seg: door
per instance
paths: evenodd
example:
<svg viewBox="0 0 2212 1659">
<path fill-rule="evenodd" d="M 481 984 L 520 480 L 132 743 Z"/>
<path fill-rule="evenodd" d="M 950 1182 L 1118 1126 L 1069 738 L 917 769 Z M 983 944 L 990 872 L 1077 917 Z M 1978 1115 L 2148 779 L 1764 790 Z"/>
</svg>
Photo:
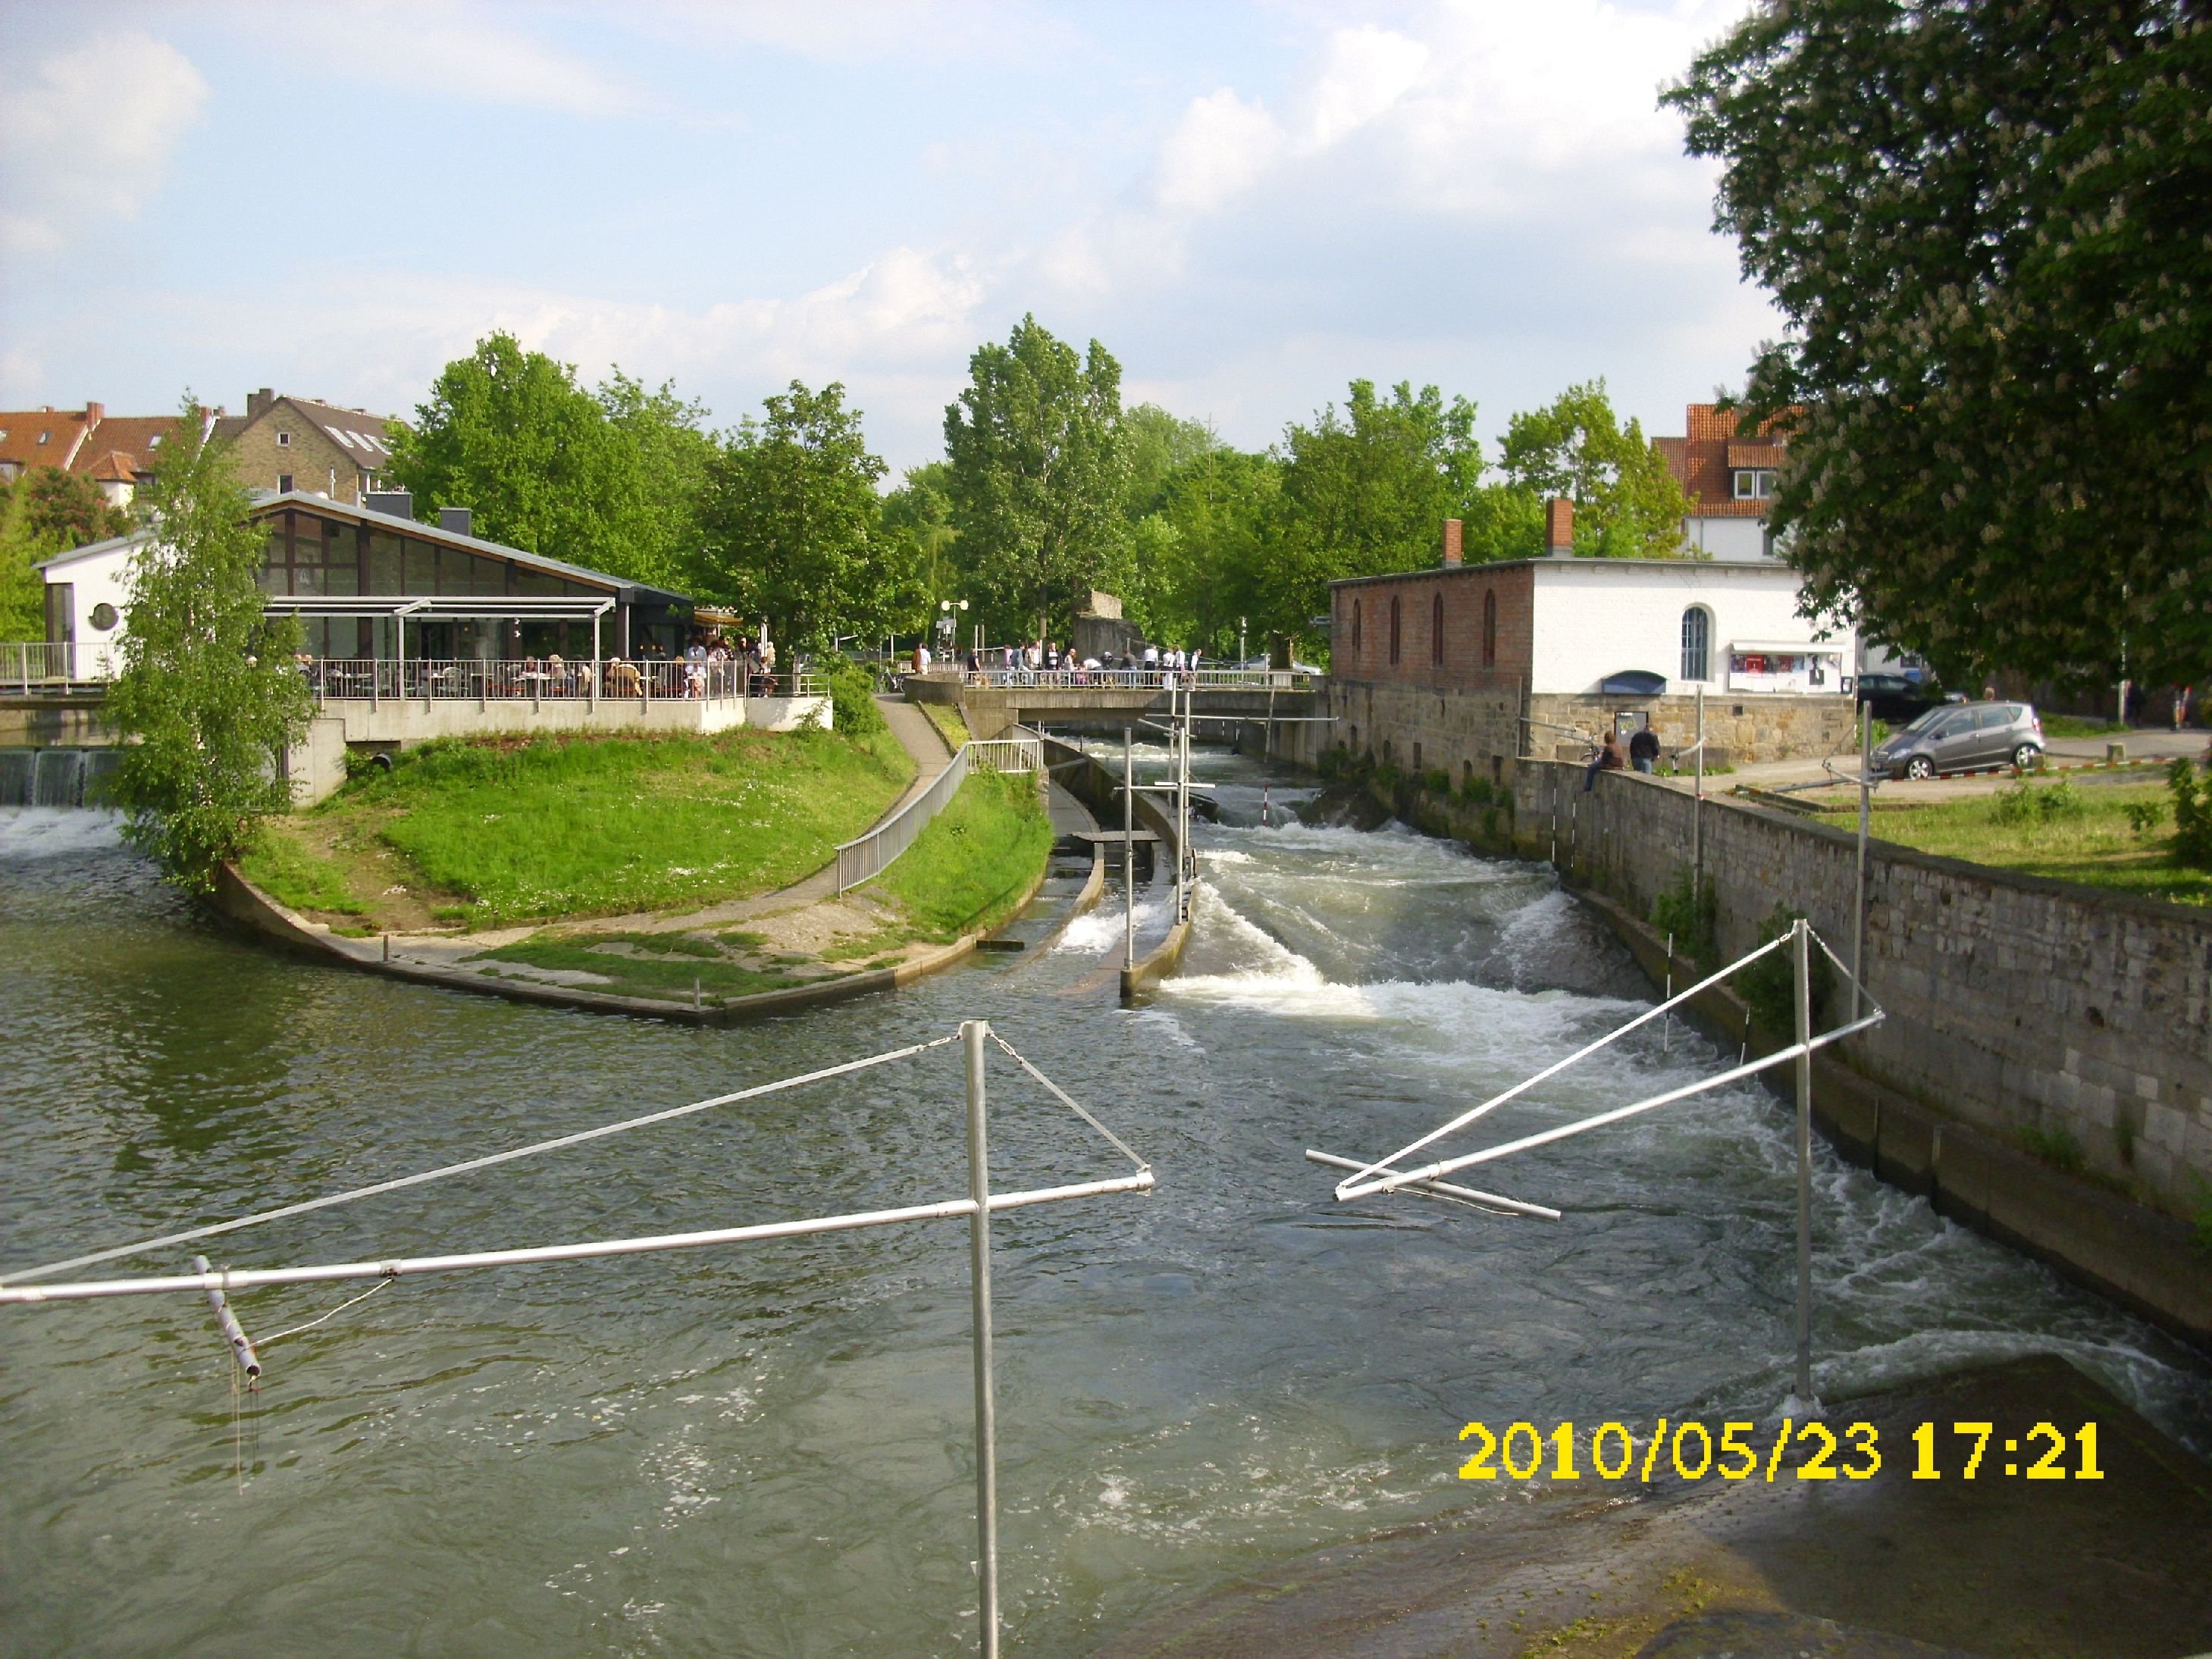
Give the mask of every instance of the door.
<svg viewBox="0 0 2212 1659">
<path fill-rule="evenodd" d="M 2007 704 L 1978 705 L 1974 710 L 1972 757 L 1966 764 L 1979 767 L 1991 767 L 2002 764 L 2008 757 L 2012 732 L 2012 710 Z"/>
<path fill-rule="evenodd" d="M 1932 736 L 1929 749 L 1938 771 L 1957 771 L 1971 766 L 1975 741 L 1974 711 L 1960 708 L 1944 715 Z"/>
</svg>

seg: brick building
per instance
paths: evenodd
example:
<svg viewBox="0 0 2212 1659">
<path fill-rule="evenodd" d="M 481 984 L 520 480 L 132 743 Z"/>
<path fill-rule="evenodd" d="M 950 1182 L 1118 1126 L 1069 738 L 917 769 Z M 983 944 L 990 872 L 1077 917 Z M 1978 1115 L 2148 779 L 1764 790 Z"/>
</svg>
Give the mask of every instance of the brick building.
<svg viewBox="0 0 2212 1659">
<path fill-rule="evenodd" d="M 1709 403 L 1687 405 L 1684 437 L 1657 437 L 1652 441 L 1692 506 L 1684 525 L 1685 550 L 1718 561 L 1748 562 L 1774 556 L 1767 525 L 1771 501 L 1786 461 L 1786 441 L 1782 429 L 1788 416 L 1772 417 L 1749 432 L 1740 431 L 1738 416 Z"/>
<path fill-rule="evenodd" d="M 1547 504 L 1547 557 L 1471 565 L 1461 562 L 1457 521 L 1446 521 L 1443 564 L 1431 570 L 1332 583 L 1332 668 L 1328 691 L 1334 740 L 1357 755 L 1419 772 L 1443 771 L 1456 786 L 1480 777 L 1504 784 L 1521 756 L 1582 751 L 1583 738 L 1649 723 L 1669 751 L 1694 741 L 1700 692 L 1710 753 L 1735 760 L 1774 760 L 1848 750 L 1854 707 L 1848 691 L 1856 643 L 1849 631 L 1825 640 L 1796 612 L 1799 578 L 1774 561 L 1595 559 L 1571 556 L 1571 503 Z"/>
<path fill-rule="evenodd" d="M 0 411 L 0 482 L 11 482 L 36 467 L 51 467 L 93 479 L 111 506 L 128 507 L 137 489 L 151 480 L 157 465 L 159 446 L 177 421 L 174 414 L 149 416 L 112 416 L 100 402 L 89 402 L 81 410 L 58 410 L 49 405 L 33 410 Z M 221 411 L 202 410 L 204 434 Z"/>
<path fill-rule="evenodd" d="M 249 394 L 245 415 L 217 419 L 215 432 L 232 443 L 240 481 L 250 489 L 319 494 L 336 501 L 360 506 L 368 494 L 380 488 L 392 456 L 386 435 L 390 417 L 275 392 L 266 386 Z"/>
</svg>

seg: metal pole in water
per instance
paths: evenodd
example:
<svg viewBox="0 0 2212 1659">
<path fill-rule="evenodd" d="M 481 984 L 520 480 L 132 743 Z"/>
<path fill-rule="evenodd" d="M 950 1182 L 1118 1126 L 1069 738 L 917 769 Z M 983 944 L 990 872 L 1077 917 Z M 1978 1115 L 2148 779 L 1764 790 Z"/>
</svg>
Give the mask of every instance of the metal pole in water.
<svg viewBox="0 0 2212 1659">
<path fill-rule="evenodd" d="M 263 1370 L 255 1351 L 229 1306 L 222 1290 L 210 1284 L 205 1293 L 234 1357 L 249 1379 L 258 1379 Z M 201 1274 L 212 1276 L 213 1271 L 205 1255 L 195 1255 L 192 1260 L 194 1270 Z"/>
<path fill-rule="evenodd" d="M 1125 950 L 1123 969 L 1125 973 L 1133 968 L 1133 728 L 1124 726 L 1124 831 Z"/>
<path fill-rule="evenodd" d="M 1704 690 L 1701 684 L 1696 690 L 1696 736 L 1692 827 L 1692 896 L 1694 915 L 1701 896 L 1702 869 L 1702 810 L 1705 728 L 1704 708 Z"/>
<path fill-rule="evenodd" d="M 1674 994 L 1672 988 L 1672 965 L 1674 958 L 1674 933 L 1670 931 L 1667 937 L 1667 954 L 1664 1000 L 1671 1003 Z M 1662 1053 L 1671 1053 L 1671 1012 L 1662 1024 Z"/>
<path fill-rule="evenodd" d="M 975 1206 L 971 1220 L 971 1271 L 975 1412 L 980 1652 L 988 1659 L 996 1659 L 1000 1650 L 995 1500 L 995 1452 L 989 1220 L 989 1184 L 985 1109 L 985 1040 L 989 1028 L 985 1021 L 963 1023 L 971 1198 Z"/>
<path fill-rule="evenodd" d="M 1810 923 L 1801 918 L 1794 927 L 1795 1027 L 1796 1042 L 1801 1050 L 1796 1063 L 1797 1259 L 1797 1309 L 1796 1391 L 1800 1401 L 1809 1402 L 1813 1398 L 1810 1379 L 1811 1350 L 1811 1122 L 1812 1074 L 1809 968 Z"/>
<path fill-rule="evenodd" d="M 1864 974 L 1863 951 L 1866 916 L 1866 884 L 1870 807 L 1870 707 L 1862 704 L 1859 771 L 1860 784 L 1855 907 L 1851 970 L 1854 981 L 1850 1015 L 1855 1020 L 1861 1015 Z"/>
</svg>

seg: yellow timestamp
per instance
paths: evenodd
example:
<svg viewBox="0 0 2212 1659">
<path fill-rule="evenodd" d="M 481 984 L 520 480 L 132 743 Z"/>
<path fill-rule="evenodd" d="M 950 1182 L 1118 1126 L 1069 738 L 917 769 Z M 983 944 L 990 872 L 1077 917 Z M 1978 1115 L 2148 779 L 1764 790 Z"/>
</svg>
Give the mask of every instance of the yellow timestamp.
<svg viewBox="0 0 2212 1659">
<path fill-rule="evenodd" d="M 1884 1468 L 1880 1429 L 1869 1421 L 1852 1422 L 1838 1430 L 1822 1421 L 1784 1418 L 1766 1443 L 1758 1425 L 1751 1419 L 1723 1420 L 1716 1426 L 1694 1419 L 1674 1423 L 1662 1417 L 1650 1435 L 1639 1437 L 1618 1420 L 1602 1423 L 1585 1437 L 1573 1422 L 1559 1422 L 1546 1432 L 1528 1420 L 1513 1422 L 1499 1433 L 1480 1421 L 1467 1423 L 1458 1438 L 1474 1445 L 1458 1471 L 1461 1480 L 1652 1481 L 1670 1474 L 1682 1480 L 1869 1480 Z M 1946 1451 L 1956 1477 L 1971 1480 L 1985 1473 L 2035 1480 L 2101 1480 L 2095 1422 L 2085 1423 L 2069 1437 L 2049 1422 L 2039 1422 L 2021 1436 L 2002 1438 L 2002 1462 L 1987 1457 L 1997 1428 L 1993 1422 L 1955 1422 L 1947 1426 L 1924 1421 L 1908 1437 L 1915 1450 L 1909 1470 L 1913 1480 L 1942 1480 Z"/>
</svg>

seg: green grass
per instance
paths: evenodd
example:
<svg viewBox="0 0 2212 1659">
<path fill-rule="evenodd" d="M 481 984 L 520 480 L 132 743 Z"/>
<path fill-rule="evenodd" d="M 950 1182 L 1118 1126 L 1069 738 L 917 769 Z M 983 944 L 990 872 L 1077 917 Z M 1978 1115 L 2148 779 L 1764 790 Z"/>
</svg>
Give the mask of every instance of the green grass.
<svg viewBox="0 0 2212 1659">
<path fill-rule="evenodd" d="M 616 954 L 591 949 L 592 945 L 617 941 L 646 942 L 665 946 L 671 935 L 609 934 L 553 939 L 533 937 L 483 954 L 472 960 L 508 962 L 548 969 L 580 970 L 605 976 L 613 982 L 605 988 L 612 994 L 688 1002 L 696 982 L 702 996 L 732 997 L 791 988 L 805 981 L 785 975 L 748 969 L 718 957 L 712 960 L 685 953 L 680 959 Z M 677 948 L 686 951 L 704 941 L 690 940 Z"/>
<path fill-rule="evenodd" d="M 2064 783 L 2029 786 L 2026 799 L 2039 809 L 2027 811 L 2012 792 L 1881 812 L 1876 823 L 1880 837 L 1942 856 L 2182 903 L 2212 905 L 2212 872 L 2180 866 L 2172 860 L 2172 834 L 2142 833 L 2134 829 L 2129 809 L 2171 799 L 2162 784 L 2101 785 L 2080 788 Z M 2075 798 L 2075 805 L 2053 814 L 2039 810 L 2044 797 L 2063 787 Z M 1847 820 L 1856 813 L 1854 803 L 1827 809 Z"/>
<path fill-rule="evenodd" d="M 857 739 L 829 733 L 771 734 L 743 730 L 708 738 L 537 739 L 528 743 L 432 744 L 403 756 L 396 768 L 353 782 L 316 812 L 372 818 L 382 840 L 404 854 L 428 886 L 470 899 L 469 923 L 482 927 L 556 915 L 579 916 L 697 905 L 772 890 L 806 875 L 831 859 L 836 843 L 862 832 L 904 788 L 914 764 L 885 732 Z"/>
<path fill-rule="evenodd" d="M 2124 735 L 2123 729 L 2101 718 L 2089 718 L 2075 715 L 2040 713 L 2039 717 L 2046 738 L 2075 738 Z"/>
<path fill-rule="evenodd" d="M 971 733 L 957 705 L 921 702 L 918 705 L 936 727 L 951 750 L 956 752 L 971 740 Z"/>
<path fill-rule="evenodd" d="M 264 832 L 240 861 L 240 869 L 250 881 L 290 909 L 352 915 L 366 915 L 368 908 L 349 892 L 343 866 L 338 861 L 312 851 L 288 836 Z"/>
<path fill-rule="evenodd" d="M 1033 776 L 977 769 L 971 771 L 951 801 L 909 848 L 872 884 L 896 901 L 921 937 L 945 944 L 965 933 L 994 927 L 1011 913 L 1046 864 L 1054 836 Z"/>
</svg>

